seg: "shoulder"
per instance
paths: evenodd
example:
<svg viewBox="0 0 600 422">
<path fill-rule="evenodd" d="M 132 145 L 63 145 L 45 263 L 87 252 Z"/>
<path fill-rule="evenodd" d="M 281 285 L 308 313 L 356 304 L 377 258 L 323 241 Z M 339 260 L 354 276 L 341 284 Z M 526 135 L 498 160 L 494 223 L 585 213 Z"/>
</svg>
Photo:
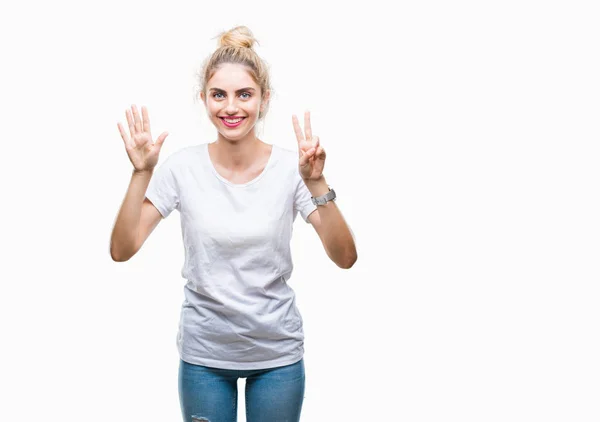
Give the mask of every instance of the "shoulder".
<svg viewBox="0 0 600 422">
<path fill-rule="evenodd" d="M 279 180 L 284 180 L 297 190 L 303 186 L 302 180 L 299 171 L 299 163 L 298 152 L 296 151 L 279 146 L 274 145 L 274 148 L 278 148 L 278 158 L 276 167 L 279 167 L 277 171 L 281 177 Z"/>
<path fill-rule="evenodd" d="M 196 144 L 198 145 L 193 145 L 182 147 L 169 154 L 164 157 L 162 161 L 163 165 L 167 167 L 176 168 L 183 164 L 186 164 L 193 160 L 197 158 L 205 144 Z"/>
<path fill-rule="evenodd" d="M 189 145 L 178 149 L 171 153 L 168 158 L 183 160 L 190 157 L 190 156 L 194 156 L 200 153 L 202 149 L 206 147 L 206 144 L 197 144 L 195 145 Z"/>
<path fill-rule="evenodd" d="M 288 171 L 294 170 L 297 171 L 298 163 L 298 152 L 273 144 L 273 148 L 277 148 L 277 153 L 278 161 L 282 163 L 284 167 L 288 169 Z"/>
<path fill-rule="evenodd" d="M 275 144 L 273 144 L 273 148 L 277 148 L 279 151 L 281 157 L 288 160 L 296 160 L 298 156 L 298 152 Z"/>
</svg>

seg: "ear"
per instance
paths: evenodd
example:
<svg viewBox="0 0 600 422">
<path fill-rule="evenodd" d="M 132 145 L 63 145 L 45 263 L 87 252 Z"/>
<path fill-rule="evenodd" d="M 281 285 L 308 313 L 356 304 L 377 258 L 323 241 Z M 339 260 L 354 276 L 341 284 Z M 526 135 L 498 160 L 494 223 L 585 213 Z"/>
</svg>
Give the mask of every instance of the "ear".
<svg viewBox="0 0 600 422">
<path fill-rule="evenodd" d="M 205 92 L 200 92 L 200 98 L 202 101 L 202 102 L 206 104 L 206 99 L 204 93 Z"/>
<path fill-rule="evenodd" d="M 261 112 L 264 112 L 264 109 L 267 105 L 270 99 L 271 92 L 272 91 L 268 90 L 265 95 L 262 101 L 260 109 Z"/>
</svg>

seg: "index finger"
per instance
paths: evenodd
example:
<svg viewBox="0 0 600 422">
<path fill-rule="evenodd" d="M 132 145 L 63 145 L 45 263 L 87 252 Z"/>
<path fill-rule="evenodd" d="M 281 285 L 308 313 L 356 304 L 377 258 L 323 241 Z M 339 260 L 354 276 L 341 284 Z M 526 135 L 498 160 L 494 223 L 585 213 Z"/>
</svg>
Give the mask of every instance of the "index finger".
<svg viewBox="0 0 600 422">
<path fill-rule="evenodd" d="M 292 118 L 294 129 L 296 136 L 298 142 L 300 143 L 304 138 L 297 118 L 296 115 L 293 115 Z"/>
</svg>

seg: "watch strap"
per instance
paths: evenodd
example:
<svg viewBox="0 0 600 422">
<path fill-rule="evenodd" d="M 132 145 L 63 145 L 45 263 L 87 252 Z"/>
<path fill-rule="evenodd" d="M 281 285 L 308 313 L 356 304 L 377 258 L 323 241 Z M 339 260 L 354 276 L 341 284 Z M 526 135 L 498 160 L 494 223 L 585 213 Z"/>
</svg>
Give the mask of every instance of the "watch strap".
<svg viewBox="0 0 600 422">
<path fill-rule="evenodd" d="M 312 203 L 318 206 L 321 205 L 325 205 L 326 203 L 330 201 L 334 201 L 336 197 L 336 193 L 333 189 L 329 188 L 330 190 L 326 194 L 316 197 L 311 197 Z"/>
</svg>

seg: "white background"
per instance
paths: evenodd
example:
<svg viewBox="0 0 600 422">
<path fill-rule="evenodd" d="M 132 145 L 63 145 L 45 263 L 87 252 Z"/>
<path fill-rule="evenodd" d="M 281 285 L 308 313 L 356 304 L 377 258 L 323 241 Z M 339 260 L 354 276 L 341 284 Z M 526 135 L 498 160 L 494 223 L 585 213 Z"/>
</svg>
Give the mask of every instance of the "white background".
<svg viewBox="0 0 600 422">
<path fill-rule="evenodd" d="M 148 106 L 154 135 L 169 131 L 159 163 L 181 147 L 215 140 L 216 134 L 200 102 L 194 100 L 194 76 L 204 58 L 214 50 L 219 32 L 240 24 L 249 26 L 261 44 L 256 49 L 271 67 L 275 94 L 261 136 L 266 142 L 296 149 L 290 115 L 311 110 L 313 129 L 328 153 L 324 175 L 338 193 L 337 203 L 357 238 L 359 260 L 351 270 L 338 269 L 327 257 L 314 230 L 299 218 L 294 225 L 292 286 L 305 324 L 306 389 L 302 421 L 600 421 L 600 286 L 599 118 L 600 109 L 599 14 L 592 2 L 570 1 L 423 1 L 396 4 L 372 1 L 361 4 L 323 2 L 90 2 L 58 1 L 1 6 L 2 215 L 0 421 L 181 421 L 177 388 L 178 356 L 175 341 L 185 281 L 179 276 L 184 257 L 177 212 L 161 223 L 138 254 L 125 264 L 112 262 L 109 252 L 110 233 L 130 179 L 131 168 L 116 123 L 126 123 L 124 110 L 132 104 Z M 240 398 L 240 422 L 245 420 Z"/>
</svg>

